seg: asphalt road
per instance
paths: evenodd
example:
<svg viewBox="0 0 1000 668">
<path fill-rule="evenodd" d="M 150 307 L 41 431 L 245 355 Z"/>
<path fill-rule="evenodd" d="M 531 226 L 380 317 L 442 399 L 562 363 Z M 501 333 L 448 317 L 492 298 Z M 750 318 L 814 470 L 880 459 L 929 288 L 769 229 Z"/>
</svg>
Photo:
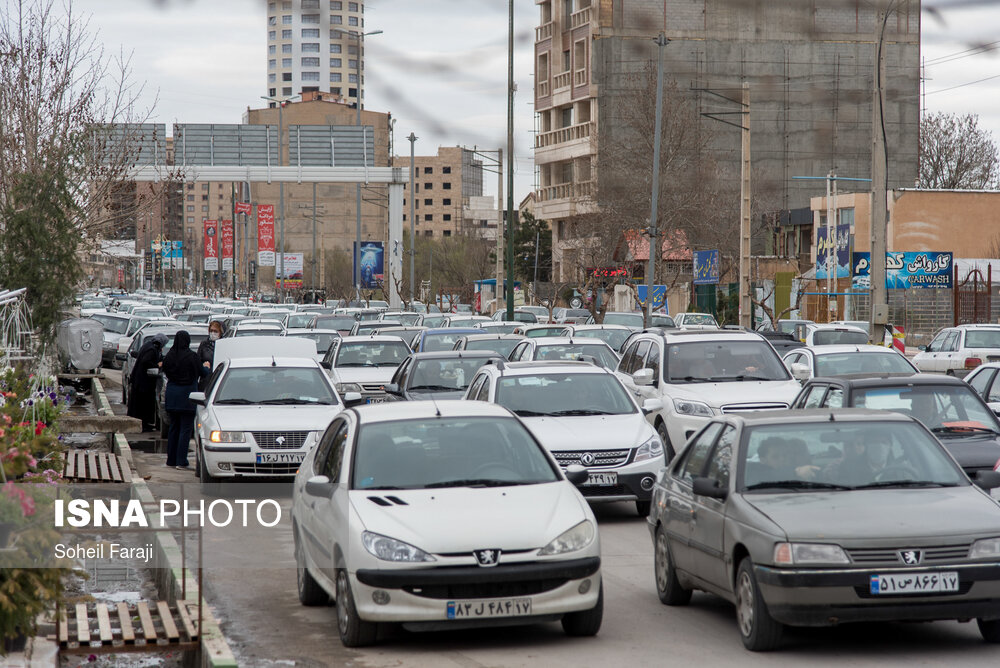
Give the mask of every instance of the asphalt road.
<svg viewBox="0 0 1000 668">
<path fill-rule="evenodd" d="M 382 634 L 376 647 L 347 651 L 338 641 L 334 607 L 305 608 L 297 602 L 291 535 L 287 528 L 247 534 L 239 544 L 207 541 L 205 550 L 254 555 L 255 563 L 274 564 L 268 568 L 213 568 L 205 572 L 206 595 L 241 665 L 346 666 L 428 668 L 504 666 L 553 666 L 609 668 L 622 665 L 691 664 L 706 666 L 827 666 L 935 666 L 992 665 L 1000 655 L 997 648 L 983 643 L 974 623 L 890 624 L 847 625 L 835 628 L 789 630 L 780 651 L 757 655 L 742 649 L 732 606 L 708 594 L 696 594 L 688 607 L 670 609 L 660 604 L 654 591 L 652 545 L 643 519 L 636 517 L 632 503 L 597 506 L 601 534 L 605 597 L 604 625 L 596 638 L 568 639 L 558 623 L 471 631 L 412 633 L 392 628 Z M 193 473 L 163 468 L 164 454 L 135 452 L 136 463 L 152 482 L 190 482 L 190 491 L 196 490 Z M 287 514 L 288 497 L 279 500 Z"/>
</svg>

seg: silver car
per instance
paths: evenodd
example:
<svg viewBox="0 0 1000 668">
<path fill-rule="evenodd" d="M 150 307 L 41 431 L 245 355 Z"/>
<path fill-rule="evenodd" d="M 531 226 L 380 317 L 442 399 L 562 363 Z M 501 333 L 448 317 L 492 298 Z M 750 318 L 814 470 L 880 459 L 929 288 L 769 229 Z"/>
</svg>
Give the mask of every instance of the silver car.
<svg viewBox="0 0 1000 668">
<path fill-rule="evenodd" d="M 745 647 L 758 652 L 778 645 L 784 625 L 819 626 L 868 621 L 923 621 L 976 618 L 984 640 L 1000 643 L 1000 506 L 984 489 L 1000 486 L 1000 472 L 979 472 L 974 485 L 932 434 L 917 419 L 892 413 L 847 409 L 718 416 L 706 424 L 662 473 L 654 486 L 649 526 L 653 540 L 655 580 L 660 600 L 667 605 L 687 605 L 694 589 L 709 591 L 735 604 L 739 631 Z"/>
</svg>

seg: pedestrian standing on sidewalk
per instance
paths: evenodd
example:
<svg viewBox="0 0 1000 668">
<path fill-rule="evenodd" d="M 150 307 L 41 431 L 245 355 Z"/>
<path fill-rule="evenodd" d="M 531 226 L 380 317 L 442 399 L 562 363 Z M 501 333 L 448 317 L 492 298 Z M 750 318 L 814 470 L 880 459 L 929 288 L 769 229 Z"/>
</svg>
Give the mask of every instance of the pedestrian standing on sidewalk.
<svg viewBox="0 0 1000 668">
<path fill-rule="evenodd" d="M 195 413 L 195 405 L 189 401 L 189 394 L 198 390 L 198 382 L 202 375 L 206 375 L 210 370 L 202 366 L 198 354 L 190 348 L 190 334 L 184 330 L 176 332 L 173 346 L 164 358 L 162 368 L 167 380 L 165 395 L 165 408 L 170 418 L 168 437 L 166 465 L 182 469 L 190 468 L 188 461 L 188 447 L 192 436 Z"/>
<path fill-rule="evenodd" d="M 155 430 L 156 400 L 155 392 L 156 384 L 156 378 L 148 375 L 147 370 L 157 368 L 163 358 L 162 351 L 168 340 L 165 334 L 158 333 L 145 341 L 137 354 L 135 363 L 129 377 L 127 416 L 142 420 L 143 431 L 151 431 Z"/>
</svg>

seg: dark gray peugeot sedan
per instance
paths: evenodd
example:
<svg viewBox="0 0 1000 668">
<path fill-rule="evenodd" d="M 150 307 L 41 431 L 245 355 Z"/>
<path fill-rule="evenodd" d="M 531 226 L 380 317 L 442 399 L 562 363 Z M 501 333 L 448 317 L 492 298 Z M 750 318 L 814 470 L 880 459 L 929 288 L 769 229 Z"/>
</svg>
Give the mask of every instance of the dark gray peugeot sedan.
<svg viewBox="0 0 1000 668">
<path fill-rule="evenodd" d="M 717 416 L 692 438 L 683 452 L 658 476 L 648 520 L 654 544 L 655 579 L 659 597 L 666 605 L 686 605 L 694 588 L 714 593 L 735 604 L 739 630 L 745 647 L 758 652 L 778 645 L 784 625 L 822 626 L 861 621 L 922 621 L 976 618 L 984 640 L 1000 643 L 1000 505 L 984 490 L 1000 486 L 1000 473 L 977 472 L 975 486 L 933 435 L 919 421 L 901 414 L 855 409 L 774 412 Z"/>
</svg>

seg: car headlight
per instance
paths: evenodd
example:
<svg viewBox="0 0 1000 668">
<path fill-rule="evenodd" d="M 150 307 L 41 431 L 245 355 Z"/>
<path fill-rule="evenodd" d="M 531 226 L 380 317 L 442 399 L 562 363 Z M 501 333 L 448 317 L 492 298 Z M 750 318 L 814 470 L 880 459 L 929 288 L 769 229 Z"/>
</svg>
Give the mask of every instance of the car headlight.
<svg viewBox="0 0 1000 668">
<path fill-rule="evenodd" d="M 538 556 L 550 556 L 579 550 L 590 544 L 595 536 L 595 530 L 592 522 L 586 519 L 561 534 L 547 545 L 538 551 Z"/>
<path fill-rule="evenodd" d="M 829 544 L 799 543 L 779 543 L 774 546 L 773 560 L 776 565 L 823 564 L 849 564 L 850 561 L 843 549 L 839 545 Z"/>
<path fill-rule="evenodd" d="M 210 440 L 214 443 L 240 443 L 245 442 L 245 433 L 242 431 L 227 431 L 213 430 L 210 434 Z"/>
<path fill-rule="evenodd" d="M 714 414 L 711 408 L 706 404 L 702 402 L 679 399 L 674 399 L 673 402 L 675 411 L 682 415 L 705 417 L 712 417 Z"/>
<path fill-rule="evenodd" d="M 348 392 L 362 392 L 362 389 L 360 385 L 356 383 L 337 383 L 335 386 L 338 393 L 342 395 Z"/>
<path fill-rule="evenodd" d="M 405 542 L 375 533 L 366 531 L 362 535 L 362 541 L 365 548 L 369 553 L 381 560 L 396 562 L 432 562 L 437 560 L 422 550 Z"/>
<path fill-rule="evenodd" d="M 995 558 L 1000 557 L 1000 536 L 993 538 L 981 539 L 974 542 L 970 550 L 969 559 Z"/>
<path fill-rule="evenodd" d="M 107 341 L 103 341 L 102 348 L 105 349 L 116 349 L 117 347 L 117 343 L 113 341 L 109 341 L 105 340 Z"/>
<path fill-rule="evenodd" d="M 658 436 L 654 435 L 637 449 L 633 462 L 639 462 L 664 456 L 663 455 L 663 446 Z"/>
</svg>

